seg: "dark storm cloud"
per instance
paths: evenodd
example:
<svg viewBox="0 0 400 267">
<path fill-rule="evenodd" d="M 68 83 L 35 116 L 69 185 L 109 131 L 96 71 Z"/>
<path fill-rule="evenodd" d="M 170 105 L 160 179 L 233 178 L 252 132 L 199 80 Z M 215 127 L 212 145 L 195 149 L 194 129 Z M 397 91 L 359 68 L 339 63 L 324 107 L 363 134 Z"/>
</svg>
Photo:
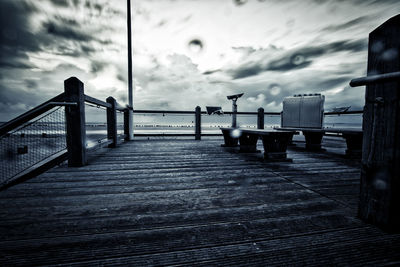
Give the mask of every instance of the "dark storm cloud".
<svg viewBox="0 0 400 267">
<path fill-rule="evenodd" d="M 353 78 L 350 74 L 350 76 L 344 76 L 336 78 L 327 79 L 325 80 L 323 76 L 322 79 L 316 83 L 315 87 L 317 88 L 326 89 L 334 88 L 341 85 L 346 84 L 350 83 L 348 82 Z"/>
<path fill-rule="evenodd" d="M 57 6 L 64 7 L 68 7 L 69 5 L 69 1 L 67 0 L 51 0 L 52 3 Z"/>
<path fill-rule="evenodd" d="M 370 16 L 362 16 L 358 18 L 357 18 L 341 24 L 332 25 L 324 28 L 323 31 L 327 31 L 332 32 L 341 30 L 345 30 L 351 27 L 359 25 L 359 24 L 369 20 L 370 18 Z"/>
<path fill-rule="evenodd" d="M 218 72 L 222 71 L 220 70 L 211 70 L 203 72 L 204 75 L 208 75 Z"/>
<path fill-rule="evenodd" d="M 27 59 L 25 52 L 36 52 L 41 50 L 40 45 L 35 36 L 29 29 L 29 21 L 28 19 L 29 15 L 36 11 L 36 8 L 23 1 L 9 1 L 0 1 L 0 66 L 15 67 L 20 66 L 24 68 L 29 67 L 29 63 L 24 61 Z"/>
<path fill-rule="evenodd" d="M 38 84 L 36 80 L 31 79 L 27 79 L 24 81 L 27 87 L 27 88 L 31 89 L 35 89 L 38 88 Z"/>
<path fill-rule="evenodd" d="M 49 34 L 68 39 L 73 40 L 79 41 L 83 41 L 85 42 L 93 40 L 93 37 L 89 34 L 82 32 L 78 29 L 69 25 L 58 23 L 54 21 L 43 22 L 43 27 L 46 29 Z"/>
<path fill-rule="evenodd" d="M 108 64 L 104 62 L 96 61 L 91 61 L 91 72 L 93 73 L 97 73 L 102 71 Z"/>
<path fill-rule="evenodd" d="M 321 57 L 328 54 L 340 52 L 350 52 L 348 53 L 366 51 L 367 47 L 367 40 L 343 40 L 319 46 L 304 47 L 286 52 L 279 57 L 266 63 L 267 58 L 259 58 L 259 60 L 255 60 L 243 63 L 239 67 L 227 71 L 233 79 L 239 79 L 257 75 L 265 71 L 279 71 L 283 72 L 292 70 L 305 68 L 311 65 L 316 57 Z M 258 53 L 261 51 L 257 51 L 254 53 Z"/>
<path fill-rule="evenodd" d="M 250 76 L 254 76 L 260 73 L 266 69 L 261 65 L 255 62 L 251 62 L 247 64 L 245 64 L 236 69 L 232 71 L 232 78 L 235 79 L 245 78 Z"/>
<path fill-rule="evenodd" d="M 16 110 L 18 105 L 23 104 L 19 106 L 32 106 L 38 104 L 36 103 L 38 98 L 34 90 L 25 90 L 21 88 L 15 88 L 9 89 L 11 88 L 5 87 L 1 82 L 0 85 L 0 112 L 8 112 Z M 18 98 L 16 98 L 16 95 L 18 95 Z"/>
<path fill-rule="evenodd" d="M 47 22 L 43 23 L 43 30 L 38 32 L 33 32 L 30 27 L 31 24 L 30 19 L 38 10 L 30 4 L 24 1 L 6 1 L 0 1 L 0 68 L 6 68 L 27 69 L 35 67 L 29 60 L 27 53 L 34 53 L 49 50 L 54 54 L 76 57 L 85 56 L 96 51 L 90 41 L 96 41 L 104 45 L 108 44 L 110 41 L 98 40 L 90 34 L 82 31 L 78 22 L 72 18 L 67 18 L 59 16 L 49 18 Z"/>
<path fill-rule="evenodd" d="M 303 54 L 295 54 L 290 57 L 286 57 L 276 60 L 270 62 L 268 66 L 265 70 L 274 71 L 286 71 L 290 70 L 303 68 L 308 67 L 313 62 L 309 60 L 300 59 L 298 63 L 296 63 L 296 58 L 304 58 Z"/>
</svg>

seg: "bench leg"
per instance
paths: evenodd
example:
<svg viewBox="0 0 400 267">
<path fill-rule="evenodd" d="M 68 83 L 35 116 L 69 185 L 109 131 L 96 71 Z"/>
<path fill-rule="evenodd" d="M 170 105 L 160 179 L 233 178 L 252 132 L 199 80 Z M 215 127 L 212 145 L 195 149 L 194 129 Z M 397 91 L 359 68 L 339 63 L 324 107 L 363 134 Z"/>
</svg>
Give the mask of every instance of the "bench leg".
<svg viewBox="0 0 400 267">
<path fill-rule="evenodd" d="M 264 150 L 264 159 L 268 160 L 269 161 L 291 161 L 291 159 L 289 159 L 288 160 L 286 150 L 287 152 L 287 147 L 293 136 L 293 133 L 288 132 L 283 134 L 281 133 L 266 135 L 265 135 L 261 137 L 263 142 Z"/>
<path fill-rule="evenodd" d="M 260 152 L 257 148 L 258 135 L 254 134 L 242 133 L 243 134 L 239 137 L 240 149 L 239 153 L 249 153 Z"/>
<path fill-rule="evenodd" d="M 346 157 L 353 158 L 361 158 L 362 154 L 362 148 L 363 138 L 363 134 L 361 133 L 359 134 L 343 134 L 343 138 L 345 138 L 347 146 L 346 153 Z"/>
<path fill-rule="evenodd" d="M 322 150 L 321 147 L 322 138 L 324 134 L 323 132 L 311 132 L 303 131 L 303 135 L 305 136 L 306 144 L 306 149 L 309 150 L 315 151 Z"/>
<path fill-rule="evenodd" d="M 296 146 L 296 145 L 293 141 L 293 136 L 294 136 L 293 134 L 290 138 L 289 143 L 288 141 L 288 146 Z"/>
<path fill-rule="evenodd" d="M 238 138 L 233 138 L 231 135 L 231 131 L 229 130 L 222 130 L 223 135 L 224 139 L 224 144 L 220 145 L 223 147 L 237 147 L 238 145 Z"/>
</svg>

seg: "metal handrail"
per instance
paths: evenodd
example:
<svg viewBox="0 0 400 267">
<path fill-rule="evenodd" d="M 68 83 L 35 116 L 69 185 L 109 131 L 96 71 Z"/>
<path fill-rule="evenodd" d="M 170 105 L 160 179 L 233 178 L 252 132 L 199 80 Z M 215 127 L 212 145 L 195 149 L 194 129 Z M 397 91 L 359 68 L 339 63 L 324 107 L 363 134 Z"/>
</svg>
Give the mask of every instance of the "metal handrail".
<svg viewBox="0 0 400 267">
<path fill-rule="evenodd" d="M 112 106 L 111 104 L 93 97 L 86 95 L 84 97 L 85 102 L 89 102 L 88 103 L 107 108 L 112 108 Z M 116 110 L 124 112 L 122 111 L 124 111 L 128 109 L 128 107 L 121 106 L 121 105 L 117 103 L 116 106 Z"/>
<path fill-rule="evenodd" d="M 55 106 L 68 106 L 77 105 L 77 103 L 69 102 L 64 102 L 64 93 L 61 93 L 55 97 L 32 109 L 28 111 L 14 119 L 0 126 L 0 137 L 17 128 L 34 118 L 46 112 Z"/>
<path fill-rule="evenodd" d="M 87 95 L 84 95 L 84 98 L 85 102 L 86 102 L 99 106 L 107 108 L 111 108 L 112 107 L 111 104 L 110 104 L 106 102 L 95 98 Z"/>
<path fill-rule="evenodd" d="M 377 83 L 387 82 L 391 81 L 398 80 L 400 79 L 400 72 L 392 72 L 390 73 L 389 73 L 374 75 L 364 77 L 353 79 L 349 83 L 351 87 L 355 87 L 372 84 Z"/>
<path fill-rule="evenodd" d="M 153 114 L 194 114 L 197 112 L 193 111 L 183 111 L 159 110 L 135 110 L 134 108 L 133 113 Z M 258 115 L 258 112 L 238 112 L 235 114 L 242 115 Z M 280 112 L 264 112 L 265 115 L 279 115 L 282 113 Z M 224 111 L 223 114 L 231 115 L 234 112 L 230 111 Z M 202 111 L 201 114 L 209 114 L 205 111 Z"/>
<path fill-rule="evenodd" d="M 343 115 L 358 114 L 363 114 L 363 110 L 356 110 L 352 111 L 338 112 L 324 112 L 325 117 L 327 115 Z"/>
<path fill-rule="evenodd" d="M 195 114 L 195 111 L 178 111 L 158 110 L 133 110 L 133 113 L 152 114 Z M 361 110 L 354 110 L 356 111 L 336 112 L 325 112 L 324 115 L 337 115 L 356 114 L 361 114 L 364 112 Z M 237 112 L 238 115 L 258 115 L 258 112 Z M 282 112 L 264 112 L 264 115 L 273 115 L 280 116 Z M 223 114 L 231 115 L 233 113 L 230 111 L 226 111 L 228 112 L 223 112 Z M 207 114 L 207 112 L 202 110 L 201 114 Z"/>
</svg>

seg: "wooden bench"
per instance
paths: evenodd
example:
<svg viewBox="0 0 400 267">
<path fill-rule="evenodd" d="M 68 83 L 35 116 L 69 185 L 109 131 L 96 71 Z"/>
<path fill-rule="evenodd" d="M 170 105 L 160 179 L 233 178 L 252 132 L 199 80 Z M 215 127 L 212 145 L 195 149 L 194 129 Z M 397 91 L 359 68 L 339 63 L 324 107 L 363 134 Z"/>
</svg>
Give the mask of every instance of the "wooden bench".
<svg viewBox="0 0 400 267">
<path fill-rule="evenodd" d="M 361 157 L 362 151 L 363 136 L 363 132 L 361 129 L 343 128 L 304 128 L 292 127 L 294 128 L 286 127 L 277 127 L 274 129 L 281 131 L 285 131 L 296 132 L 301 131 L 305 137 L 306 145 L 306 149 L 311 150 L 322 150 L 321 145 L 322 139 L 324 135 L 337 134 L 342 137 L 346 140 L 347 147 L 346 152 L 346 156 L 354 158 L 355 157 Z"/>
<path fill-rule="evenodd" d="M 286 150 L 288 145 L 296 131 L 266 130 L 256 129 L 252 129 L 234 128 L 230 127 L 228 128 L 220 128 L 223 134 L 225 143 L 221 146 L 228 147 L 234 147 L 239 145 L 240 149 L 239 152 L 244 153 L 250 153 L 259 152 L 257 149 L 257 143 L 258 139 L 262 139 L 264 150 L 264 159 L 272 161 L 288 161 Z"/>
</svg>

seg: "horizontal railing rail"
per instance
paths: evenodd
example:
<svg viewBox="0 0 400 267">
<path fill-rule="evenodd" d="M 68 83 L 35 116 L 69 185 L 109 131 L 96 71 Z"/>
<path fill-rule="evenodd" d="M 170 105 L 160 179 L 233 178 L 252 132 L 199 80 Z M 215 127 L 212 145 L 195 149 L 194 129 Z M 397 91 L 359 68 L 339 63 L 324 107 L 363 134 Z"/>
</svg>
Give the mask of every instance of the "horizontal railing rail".
<svg viewBox="0 0 400 267">
<path fill-rule="evenodd" d="M 353 79 L 349 82 L 351 87 L 355 87 L 367 85 L 377 83 L 388 82 L 398 80 L 400 80 L 400 72 L 393 72 L 389 73 L 374 75 L 358 78 Z"/>
<path fill-rule="evenodd" d="M 32 109 L 27 112 L 26 112 L 12 120 L 0 126 L 0 137 L 15 129 L 19 127 L 25 123 L 43 114 L 55 106 L 60 106 L 77 105 L 76 103 L 72 102 L 64 102 L 64 93 L 61 93 L 55 97 Z"/>
<path fill-rule="evenodd" d="M 195 111 L 183 111 L 177 110 L 173 111 L 169 110 L 138 110 L 134 109 L 133 112 L 133 113 L 152 114 L 194 114 L 197 112 Z M 255 112 L 238 112 L 235 114 L 240 115 L 256 115 L 259 113 Z M 279 115 L 282 113 L 278 112 L 264 112 L 265 115 Z M 230 111 L 224 111 L 223 114 L 230 115 L 231 115 L 234 113 Z M 206 111 L 201 111 L 202 116 L 203 115 L 208 114 Z"/>
<path fill-rule="evenodd" d="M 111 108 L 112 106 L 112 105 L 106 102 L 90 96 L 86 95 L 84 95 L 84 101 L 88 103 L 92 103 L 91 104 L 107 108 Z"/>
<path fill-rule="evenodd" d="M 173 111 L 169 110 L 138 110 L 134 109 L 132 113 L 151 114 L 195 114 L 195 111 L 181 111 L 177 110 Z M 361 110 L 353 110 L 355 111 L 335 112 L 324 112 L 324 115 L 334 115 L 353 114 L 361 114 L 364 112 Z M 271 116 L 280 116 L 282 112 L 264 112 L 264 115 Z M 240 115 L 258 115 L 258 112 L 238 112 L 235 114 Z M 225 112 L 224 110 L 223 114 L 230 115 L 234 113 L 230 111 Z M 200 113 L 203 115 L 208 114 L 205 110 Z"/>
<path fill-rule="evenodd" d="M 325 116 L 330 115 L 344 115 L 359 114 L 363 114 L 363 111 L 361 110 L 355 110 L 353 111 L 337 112 L 324 112 L 324 114 Z"/>
</svg>

